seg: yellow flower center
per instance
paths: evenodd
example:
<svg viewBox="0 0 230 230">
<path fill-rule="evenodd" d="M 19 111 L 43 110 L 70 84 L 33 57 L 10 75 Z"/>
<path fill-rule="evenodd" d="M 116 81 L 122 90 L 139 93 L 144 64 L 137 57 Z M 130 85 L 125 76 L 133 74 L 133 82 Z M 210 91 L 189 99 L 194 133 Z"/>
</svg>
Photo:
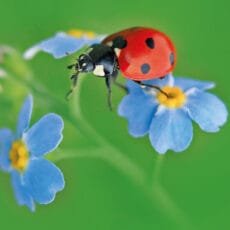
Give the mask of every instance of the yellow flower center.
<svg viewBox="0 0 230 230">
<path fill-rule="evenodd" d="M 27 167 L 29 159 L 29 154 L 25 144 L 20 140 L 19 141 L 15 141 L 12 145 L 10 152 L 10 158 L 11 164 L 13 168 L 19 171 L 23 171 Z"/>
<path fill-rule="evenodd" d="M 174 87 L 166 86 L 161 89 L 166 93 L 167 93 L 168 97 L 160 91 L 157 95 L 157 99 L 159 102 L 161 104 L 167 107 L 172 108 L 179 108 L 183 106 L 186 100 L 186 96 L 182 90 L 178 87 Z"/>
<path fill-rule="evenodd" d="M 79 38 L 84 36 L 90 39 L 91 38 L 95 38 L 96 36 L 94 32 L 90 31 L 86 31 L 74 29 L 67 31 L 67 34 L 74 37 Z"/>
</svg>

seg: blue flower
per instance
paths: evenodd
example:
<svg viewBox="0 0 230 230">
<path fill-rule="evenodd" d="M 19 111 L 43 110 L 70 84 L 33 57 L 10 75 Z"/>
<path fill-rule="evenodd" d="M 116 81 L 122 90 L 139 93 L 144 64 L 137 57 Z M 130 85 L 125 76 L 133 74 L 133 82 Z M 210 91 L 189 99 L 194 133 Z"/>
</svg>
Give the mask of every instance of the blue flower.
<svg viewBox="0 0 230 230">
<path fill-rule="evenodd" d="M 170 149 L 176 152 L 184 151 L 190 144 L 192 140 L 193 134 L 192 120 L 196 122 L 204 132 L 217 132 L 222 125 L 226 122 L 228 113 L 226 108 L 222 101 L 216 96 L 205 91 L 214 87 L 214 83 L 210 82 L 196 81 L 191 79 L 179 78 L 174 78 L 171 74 L 162 79 L 147 81 L 147 83 L 161 87 L 169 96 L 168 99 L 163 93 L 155 91 L 149 88 L 142 89 L 141 87 L 132 81 L 128 81 L 127 84 L 129 95 L 125 96 L 119 106 L 118 114 L 128 119 L 128 129 L 130 134 L 135 137 L 140 137 L 149 134 L 150 141 L 152 145 L 158 153 L 163 154 Z"/>
<path fill-rule="evenodd" d="M 30 128 L 29 127 L 32 112 L 33 102 L 32 96 L 28 96 L 23 105 L 19 114 L 16 133 L 12 133 L 10 129 L 5 128 L 0 130 L 0 167 L 2 170 L 11 174 L 12 183 L 17 201 L 19 205 L 26 205 L 31 211 L 35 211 L 35 202 L 42 204 L 47 204 L 53 201 L 57 192 L 63 190 L 65 184 L 62 172 L 55 165 L 44 158 L 45 155 L 57 148 L 63 138 L 62 133 L 64 125 L 61 117 L 55 114 L 48 114 L 44 116 Z"/>
<path fill-rule="evenodd" d="M 100 43 L 100 41 L 105 37 L 102 35 L 97 35 L 92 32 L 87 31 L 75 30 L 71 30 L 66 33 L 64 32 L 60 32 L 56 34 L 56 35 L 41 42 L 28 49 L 24 54 L 24 58 L 29 59 L 33 58 L 39 51 L 43 51 L 52 55 L 56 58 L 60 58 L 64 57 L 69 54 L 71 54 L 79 50 L 85 46 L 86 45 L 91 45 L 96 43 Z"/>
</svg>

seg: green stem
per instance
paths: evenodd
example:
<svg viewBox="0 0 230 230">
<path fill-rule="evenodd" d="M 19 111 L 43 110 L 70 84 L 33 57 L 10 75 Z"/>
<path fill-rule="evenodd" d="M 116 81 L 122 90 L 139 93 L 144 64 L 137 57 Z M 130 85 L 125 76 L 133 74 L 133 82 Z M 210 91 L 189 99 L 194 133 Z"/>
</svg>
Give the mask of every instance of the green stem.
<svg viewBox="0 0 230 230">
<path fill-rule="evenodd" d="M 175 203 L 169 195 L 165 190 L 161 184 L 160 179 L 160 175 L 163 163 L 163 161 L 165 157 L 164 155 L 158 155 L 156 159 L 154 170 L 151 179 L 151 188 L 152 192 L 151 193 L 155 194 L 159 199 L 155 200 L 161 210 L 166 214 L 168 214 L 172 220 L 176 222 L 183 229 L 193 229 L 190 222 L 189 221 L 183 210 L 176 205 Z"/>
<path fill-rule="evenodd" d="M 151 179 L 151 182 L 150 183 L 154 185 L 156 183 L 160 180 L 159 179 L 160 174 L 163 161 L 165 156 L 159 155 L 156 158 L 156 160 L 154 166 L 155 166 L 154 169 Z"/>
<path fill-rule="evenodd" d="M 195 229 L 192 225 L 184 211 L 180 208 L 178 206 L 172 199 L 162 186 L 159 184 L 154 184 L 156 185 L 152 188 L 152 192 L 151 198 L 154 194 L 157 198 L 158 199 L 154 199 L 155 203 L 159 205 L 158 206 L 162 212 L 163 213 L 170 217 L 170 219 L 176 223 L 180 228 L 184 230 L 184 229 L 188 230 L 191 229 Z"/>
<path fill-rule="evenodd" d="M 60 149 L 54 153 L 52 153 L 48 155 L 48 159 L 52 160 L 53 162 L 57 162 L 61 160 L 67 160 L 73 158 L 91 158 L 100 159 L 104 161 L 114 167 L 120 172 L 121 172 L 130 178 L 136 184 L 141 186 L 145 186 L 146 182 L 145 180 L 146 178 L 145 174 L 137 165 L 130 161 L 130 159 L 120 152 L 113 149 L 108 146 L 105 146 L 101 147 L 94 148 L 76 149 L 66 150 L 61 151 Z"/>
<path fill-rule="evenodd" d="M 49 159 L 55 162 L 59 162 L 61 160 L 67 160 L 71 158 L 87 158 L 100 159 L 104 161 L 114 167 L 125 175 L 146 194 L 148 198 L 153 204 L 158 206 L 159 210 L 164 214 L 172 221 L 176 223 L 181 229 L 193 229 L 188 219 L 185 214 L 174 202 L 170 197 L 163 187 L 158 183 L 154 183 L 152 187 L 146 186 L 146 176 L 144 172 L 138 167 L 129 160 L 125 155 L 106 146 L 106 147 L 97 148 L 93 148 L 65 150 L 64 151 L 60 150 L 54 154 L 50 154 Z"/>
</svg>

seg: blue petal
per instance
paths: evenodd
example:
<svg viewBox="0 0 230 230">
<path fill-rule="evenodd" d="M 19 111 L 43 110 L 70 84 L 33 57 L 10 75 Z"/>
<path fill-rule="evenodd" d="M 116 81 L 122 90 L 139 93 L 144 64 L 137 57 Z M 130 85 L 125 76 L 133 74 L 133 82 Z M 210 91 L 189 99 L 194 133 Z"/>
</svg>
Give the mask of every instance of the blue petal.
<svg viewBox="0 0 230 230">
<path fill-rule="evenodd" d="M 201 90 L 207 90 L 215 87 L 215 83 L 207 81 L 200 81 L 187 78 L 175 77 L 174 79 L 175 83 L 174 81 L 175 86 L 177 86 L 184 90 L 185 91 L 191 88 L 197 88 Z"/>
<path fill-rule="evenodd" d="M 35 211 L 35 205 L 32 197 L 27 189 L 23 184 L 23 177 L 18 172 L 14 171 L 12 173 L 12 185 L 14 189 L 14 191 L 17 201 L 19 205 L 26 205 L 31 211 Z"/>
<path fill-rule="evenodd" d="M 28 129 L 29 126 L 32 113 L 33 105 L 33 99 L 32 95 L 29 95 L 25 100 L 21 109 L 20 113 L 19 113 L 17 129 L 17 138 L 20 138 L 25 130 Z"/>
<path fill-rule="evenodd" d="M 176 152 L 180 152 L 184 150 L 188 147 L 192 140 L 193 132 L 192 123 L 187 113 L 180 109 L 165 109 L 156 113 L 152 121 L 150 129 L 150 139 L 151 143 L 158 153 L 163 154 L 170 149 Z"/>
<path fill-rule="evenodd" d="M 188 110 L 190 116 L 194 121 L 198 123 L 201 129 L 207 132 L 215 132 L 219 131 L 219 127 L 223 125 L 227 120 L 228 112 L 225 105 L 224 104 L 219 98 L 214 95 L 197 89 L 193 89 L 191 93 L 188 96 L 188 98 L 186 106 Z"/>
<path fill-rule="evenodd" d="M 23 176 L 24 185 L 27 189 L 29 193 L 33 198 L 35 201 L 41 204 L 47 204 L 52 202 L 55 198 L 56 193 L 59 191 L 63 190 L 65 185 L 64 178 L 62 172 L 52 163 L 45 159 L 40 158 L 36 158 L 36 159 L 30 161 L 30 163 L 26 171 Z"/>
<path fill-rule="evenodd" d="M 5 171 L 8 172 L 11 170 L 11 163 L 9 157 L 9 153 L 12 145 L 13 139 L 14 141 L 14 136 L 10 129 L 0 129 L 0 168 Z"/>
<path fill-rule="evenodd" d="M 64 125 L 63 121 L 61 117 L 55 114 L 49 114 L 43 117 L 35 124 L 23 135 L 23 139 L 27 145 L 28 149 L 33 156 L 40 156 L 50 152 L 57 148 L 57 147 L 60 143 L 63 137 L 62 133 L 64 126 Z"/>
<path fill-rule="evenodd" d="M 151 122 L 157 107 L 157 103 L 155 101 L 152 96 L 147 95 L 142 92 L 137 94 L 132 94 L 125 96 L 119 106 L 118 111 L 119 115 L 127 118 L 129 123 L 129 132 L 132 136 L 137 137 L 143 136 L 147 133 L 148 133 Z"/>
<path fill-rule="evenodd" d="M 25 58 L 28 59 L 32 58 L 37 52 L 41 50 L 48 53 L 52 54 L 55 58 L 61 58 L 69 54 L 71 54 L 82 48 L 83 46 L 98 43 L 102 40 L 102 36 L 98 36 L 94 38 L 91 39 L 84 37 L 77 38 L 62 32 L 60 32 L 55 35 L 55 36 L 43 41 L 40 43 L 27 50 L 24 55 Z"/>
</svg>

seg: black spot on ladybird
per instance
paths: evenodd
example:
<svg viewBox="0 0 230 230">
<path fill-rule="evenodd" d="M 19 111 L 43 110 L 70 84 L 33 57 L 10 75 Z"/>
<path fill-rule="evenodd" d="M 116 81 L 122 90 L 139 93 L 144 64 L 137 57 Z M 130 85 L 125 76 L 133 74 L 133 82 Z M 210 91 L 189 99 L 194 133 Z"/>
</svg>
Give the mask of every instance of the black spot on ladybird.
<svg viewBox="0 0 230 230">
<path fill-rule="evenodd" d="M 175 64 L 174 63 L 174 55 L 175 54 L 171 53 L 169 58 L 170 60 L 171 65 Z"/>
<path fill-rule="evenodd" d="M 122 49 L 126 47 L 127 45 L 127 40 L 126 40 L 121 36 L 119 36 L 113 39 L 113 47 L 116 48 Z"/>
<path fill-rule="evenodd" d="M 155 45 L 153 38 L 147 38 L 145 41 L 146 45 L 151 49 L 154 49 Z"/>
<path fill-rule="evenodd" d="M 143 74 L 147 74 L 150 70 L 150 65 L 146 63 L 142 65 L 141 66 L 141 71 Z"/>
</svg>

